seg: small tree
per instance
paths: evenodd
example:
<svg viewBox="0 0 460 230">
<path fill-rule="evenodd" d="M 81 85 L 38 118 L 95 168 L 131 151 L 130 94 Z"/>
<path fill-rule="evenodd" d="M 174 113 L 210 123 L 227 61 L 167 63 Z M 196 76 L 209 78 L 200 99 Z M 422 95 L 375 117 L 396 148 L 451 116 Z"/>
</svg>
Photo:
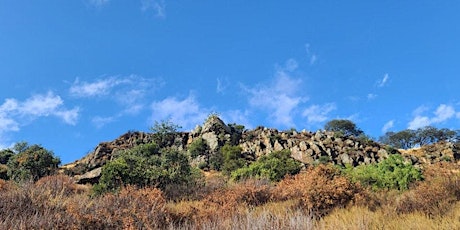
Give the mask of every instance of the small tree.
<svg viewBox="0 0 460 230">
<path fill-rule="evenodd" d="M 364 133 L 363 131 L 356 126 L 356 124 L 349 120 L 340 119 L 336 119 L 330 121 L 325 124 L 324 129 L 327 131 L 338 132 L 346 136 L 353 136 L 357 137 Z"/>
<path fill-rule="evenodd" d="M 7 163 L 8 169 L 8 178 L 18 181 L 28 180 L 32 180 L 36 181 L 42 177 L 54 174 L 57 170 L 60 163 L 60 159 L 54 156 L 53 152 L 46 149 L 39 145 L 33 145 L 29 146 L 27 143 L 24 147 L 24 142 L 19 143 L 20 146 L 15 146 L 14 150 L 15 149 L 20 151 L 9 159 Z"/>
<path fill-rule="evenodd" d="M 242 148 L 238 146 L 232 146 L 227 144 L 222 147 L 220 151 L 221 151 L 223 159 L 223 163 L 221 168 L 224 173 L 228 175 L 229 175 L 234 171 L 246 165 L 246 162 L 243 156 L 242 152 Z"/>
<path fill-rule="evenodd" d="M 178 125 L 168 120 L 164 120 L 160 122 L 156 121 L 155 121 L 153 126 L 149 128 L 154 134 L 154 141 L 161 147 L 165 147 L 170 146 L 175 143 L 174 142 L 174 141 L 176 134 L 181 127 L 181 126 Z"/>
</svg>

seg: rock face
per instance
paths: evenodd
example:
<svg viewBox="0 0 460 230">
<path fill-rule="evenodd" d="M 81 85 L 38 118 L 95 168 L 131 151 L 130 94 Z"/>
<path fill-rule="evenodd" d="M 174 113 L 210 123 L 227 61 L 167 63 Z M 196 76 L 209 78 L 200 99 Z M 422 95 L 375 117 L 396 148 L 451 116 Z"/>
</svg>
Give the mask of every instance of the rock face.
<svg viewBox="0 0 460 230">
<path fill-rule="evenodd" d="M 412 158 L 412 161 L 417 163 L 424 164 L 433 164 L 442 161 L 453 161 L 457 162 L 460 158 L 460 144 L 453 143 L 449 142 L 442 141 L 437 143 L 424 146 L 417 148 L 406 150 L 401 150 L 402 154 L 408 157 Z"/>
<path fill-rule="evenodd" d="M 290 149 L 292 157 L 306 164 L 310 164 L 327 161 L 341 165 L 350 164 L 355 166 L 361 164 L 368 164 L 380 161 L 388 156 L 387 151 L 378 143 L 370 141 L 361 140 L 351 137 L 346 138 L 340 137 L 335 137 L 334 133 L 318 131 L 314 133 L 305 131 L 299 133 L 295 132 L 279 132 L 278 130 L 260 127 L 254 130 L 245 132 L 240 145 L 244 151 L 254 153 L 257 157 L 268 154 L 271 152 L 286 149 Z"/>
<path fill-rule="evenodd" d="M 166 144 L 179 150 L 186 150 L 191 143 L 198 138 L 202 138 L 208 143 L 210 154 L 216 154 L 224 144 L 240 145 L 245 156 L 249 156 L 253 159 L 279 150 L 290 149 L 292 157 L 306 164 L 313 164 L 323 162 L 331 162 L 338 165 L 344 165 L 349 164 L 354 166 L 379 162 L 387 158 L 390 153 L 386 147 L 372 141 L 361 138 L 343 137 L 336 135 L 332 132 L 319 131 L 315 132 L 303 131 L 291 131 L 281 132 L 275 129 L 261 127 L 251 130 L 243 131 L 241 127 L 226 124 L 216 116 L 210 116 L 202 127 L 198 126 L 191 132 L 184 132 L 176 133 L 172 139 Z M 93 151 L 83 158 L 71 164 L 65 165 L 61 169 L 68 174 L 73 175 L 79 183 L 96 183 L 100 175 L 102 166 L 112 159 L 119 152 L 141 144 L 154 142 L 155 135 L 141 132 L 129 132 L 112 141 L 100 143 Z M 460 157 L 460 146 L 450 143 L 424 146 L 415 152 L 400 150 L 413 164 L 432 163 L 442 160 L 448 160 L 457 161 Z"/>
</svg>

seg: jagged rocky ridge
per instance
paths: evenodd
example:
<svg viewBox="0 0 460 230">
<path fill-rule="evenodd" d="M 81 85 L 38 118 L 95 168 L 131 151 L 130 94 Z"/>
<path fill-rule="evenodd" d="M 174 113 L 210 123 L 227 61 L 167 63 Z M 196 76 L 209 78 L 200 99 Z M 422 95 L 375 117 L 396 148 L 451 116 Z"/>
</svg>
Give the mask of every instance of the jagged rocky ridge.
<svg viewBox="0 0 460 230">
<path fill-rule="evenodd" d="M 313 132 L 305 131 L 279 131 L 275 129 L 261 127 L 251 130 L 242 131 L 230 125 L 226 125 L 222 120 L 215 116 L 211 116 L 202 126 L 198 126 L 191 132 L 180 132 L 175 134 L 173 140 L 168 145 L 179 150 L 186 150 L 191 143 L 198 138 L 203 138 L 207 143 L 211 152 L 215 154 L 226 142 L 242 147 L 244 155 L 251 159 L 256 159 L 271 152 L 286 149 L 290 149 L 292 157 L 307 165 L 326 161 L 341 165 L 350 164 L 354 166 L 362 164 L 368 164 L 380 161 L 388 157 L 391 151 L 397 151 L 364 138 L 342 137 L 331 132 L 319 131 Z M 119 151 L 131 148 L 137 145 L 153 142 L 155 134 L 140 132 L 129 132 L 112 141 L 100 143 L 91 153 L 73 163 L 63 166 L 62 170 L 71 175 L 80 183 L 96 183 L 100 175 L 102 166 L 113 158 Z M 423 163 L 431 163 L 442 160 L 458 160 L 460 148 L 452 143 L 444 143 L 443 147 L 431 146 L 424 147 L 419 150 L 407 151 L 401 151 L 407 160 L 416 165 Z"/>
</svg>

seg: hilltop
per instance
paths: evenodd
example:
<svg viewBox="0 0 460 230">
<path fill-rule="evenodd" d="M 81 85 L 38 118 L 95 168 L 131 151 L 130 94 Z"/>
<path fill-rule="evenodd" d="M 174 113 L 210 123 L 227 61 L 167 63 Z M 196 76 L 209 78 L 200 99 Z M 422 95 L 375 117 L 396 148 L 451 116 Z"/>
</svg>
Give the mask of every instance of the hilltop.
<svg viewBox="0 0 460 230">
<path fill-rule="evenodd" d="M 391 154 L 402 154 L 408 162 L 417 167 L 441 161 L 455 161 L 459 160 L 460 149 L 458 145 L 450 142 L 442 142 L 408 150 L 398 149 L 376 142 L 364 136 L 356 137 L 352 135 L 343 135 L 337 132 L 324 131 L 320 130 L 313 132 L 304 130 L 300 131 L 293 130 L 281 131 L 272 128 L 260 127 L 247 131 L 244 127 L 234 124 L 227 124 L 217 116 L 210 116 L 202 126 L 198 125 L 192 132 L 175 132 L 164 140 L 161 147 L 173 148 L 180 151 L 188 151 L 192 143 L 198 140 L 203 140 L 209 149 L 190 161 L 195 165 L 203 164 L 206 158 L 217 154 L 225 144 L 239 146 L 245 159 L 254 161 L 275 151 L 289 150 L 291 157 L 299 161 L 305 166 L 328 162 L 340 166 L 350 165 L 354 166 L 370 164 L 380 162 L 385 159 Z M 77 179 L 81 183 L 96 183 L 101 173 L 101 168 L 108 162 L 112 160 L 121 152 L 139 145 L 155 142 L 155 133 L 131 131 L 122 135 L 113 141 L 103 142 L 96 146 L 94 150 L 81 159 L 61 167 L 61 170 Z"/>
</svg>

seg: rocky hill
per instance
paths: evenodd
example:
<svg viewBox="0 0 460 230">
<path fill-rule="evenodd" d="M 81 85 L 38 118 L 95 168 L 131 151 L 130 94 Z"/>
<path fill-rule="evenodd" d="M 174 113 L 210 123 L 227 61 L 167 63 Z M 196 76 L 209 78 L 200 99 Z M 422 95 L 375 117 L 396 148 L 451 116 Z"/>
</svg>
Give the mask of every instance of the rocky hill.
<svg viewBox="0 0 460 230">
<path fill-rule="evenodd" d="M 202 126 L 198 126 L 191 132 L 179 132 L 174 134 L 173 139 L 167 143 L 168 147 L 176 148 L 180 150 L 187 150 L 189 145 L 198 138 L 204 138 L 212 153 L 215 153 L 226 143 L 240 146 L 243 150 L 243 154 L 254 159 L 274 151 L 289 149 L 292 157 L 307 165 L 322 162 L 330 162 L 340 165 L 350 164 L 354 166 L 378 162 L 386 158 L 390 154 L 398 151 L 365 138 L 344 137 L 331 132 L 319 131 L 313 132 L 305 131 L 283 131 L 262 127 L 251 130 L 245 130 L 235 125 L 228 125 L 216 116 L 211 116 Z M 86 156 L 76 162 L 62 166 L 62 170 L 73 176 L 81 183 L 92 183 L 97 182 L 103 165 L 114 157 L 120 151 L 131 148 L 137 145 L 152 142 L 155 134 L 140 132 L 129 132 L 112 141 L 100 143 L 95 149 Z M 436 145 L 426 146 L 418 150 L 408 151 L 401 151 L 412 164 L 431 163 L 443 160 L 457 160 L 460 156 L 460 148 L 452 143 L 443 143 Z"/>
</svg>

